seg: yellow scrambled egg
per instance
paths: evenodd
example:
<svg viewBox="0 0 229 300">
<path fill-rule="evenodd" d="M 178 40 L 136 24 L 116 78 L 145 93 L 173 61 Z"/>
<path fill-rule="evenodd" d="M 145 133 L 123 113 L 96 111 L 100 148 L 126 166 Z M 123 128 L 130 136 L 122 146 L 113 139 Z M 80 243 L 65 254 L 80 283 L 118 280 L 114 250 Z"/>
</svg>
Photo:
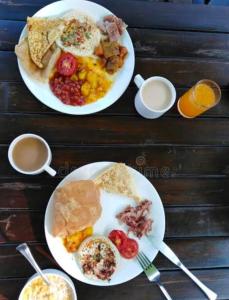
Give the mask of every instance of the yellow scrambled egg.
<svg viewBox="0 0 229 300">
<path fill-rule="evenodd" d="M 93 229 L 92 227 L 88 227 L 81 231 L 75 233 L 66 237 L 63 242 L 64 242 L 64 245 L 68 252 L 75 252 L 78 248 L 84 239 L 85 239 L 93 234 Z"/>
<path fill-rule="evenodd" d="M 51 283 L 50 287 L 46 284 L 40 276 L 32 280 L 30 284 L 27 286 L 23 292 L 22 296 L 22 300 L 35 300 L 33 299 L 40 300 L 73 300 L 72 290 L 67 282 L 59 276 L 55 275 L 48 275 L 50 274 L 46 275 Z"/>
<path fill-rule="evenodd" d="M 81 93 L 85 98 L 87 103 L 91 103 L 105 96 L 112 84 L 112 80 L 111 77 L 101 65 L 99 61 L 92 57 L 77 57 L 79 64 L 79 71 L 71 77 L 74 80 L 82 80 L 83 82 L 81 89 Z"/>
</svg>

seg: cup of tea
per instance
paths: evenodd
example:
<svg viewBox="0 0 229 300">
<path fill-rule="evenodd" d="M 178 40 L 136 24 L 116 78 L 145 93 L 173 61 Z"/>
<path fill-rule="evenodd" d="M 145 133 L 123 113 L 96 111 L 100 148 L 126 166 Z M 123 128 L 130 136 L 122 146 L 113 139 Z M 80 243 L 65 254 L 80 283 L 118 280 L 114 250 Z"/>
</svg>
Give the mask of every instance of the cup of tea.
<svg viewBox="0 0 229 300">
<path fill-rule="evenodd" d="M 32 175 L 41 174 L 44 170 L 52 176 L 56 176 L 56 171 L 50 167 L 52 156 L 50 148 L 46 141 L 41 137 L 37 135 L 28 133 L 29 134 L 23 134 L 14 139 L 11 143 L 8 150 L 8 158 L 11 165 L 15 170 L 23 174 Z"/>
<path fill-rule="evenodd" d="M 158 76 L 154 76 L 144 80 L 142 76 L 139 74 L 135 76 L 134 81 L 137 86 L 139 90 L 135 98 L 135 107 L 138 113 L 143 117 L 149 119 L 153 119 L 158 118 L 166 112 L 174 105 L 176 98 L 176 92 L 175 88 L 171 82 L 167 79 L 163 77 Z"/>
</svg>

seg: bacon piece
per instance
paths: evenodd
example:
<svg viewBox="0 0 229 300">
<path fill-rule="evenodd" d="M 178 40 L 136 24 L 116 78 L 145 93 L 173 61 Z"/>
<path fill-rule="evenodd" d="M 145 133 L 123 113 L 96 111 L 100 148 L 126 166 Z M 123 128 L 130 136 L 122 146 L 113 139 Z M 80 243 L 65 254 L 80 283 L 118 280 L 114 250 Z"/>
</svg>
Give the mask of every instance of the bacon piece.
<svg viewBox="0 0 229 300">
<path fill-rule="evenodd" d="M 99 21 L 97 24 L 97 25 L 103 33 L 108 35 L 110 41 L 117 41 L 123 33 L 127 26 L 123 21 L 123 20 L 113 15 L 108 15 L 103 18 L 103 21 Z"/>
<path fill-rule="evenodd" d="M 128 232 L 132 232 L 139 238 L 140 238 L 145 235 L 148 235 L 152 229 L 152 225 L 153 221 L 149 216 L 150 209 L 152 204 L 149 200 L 145 200 L 141 202 L 140 203 L 140 204 L 135 207 L 129 206 L 122 212 L 117 215 L 117 219 L 118 219 L 129 227 Z"/>
</svg>

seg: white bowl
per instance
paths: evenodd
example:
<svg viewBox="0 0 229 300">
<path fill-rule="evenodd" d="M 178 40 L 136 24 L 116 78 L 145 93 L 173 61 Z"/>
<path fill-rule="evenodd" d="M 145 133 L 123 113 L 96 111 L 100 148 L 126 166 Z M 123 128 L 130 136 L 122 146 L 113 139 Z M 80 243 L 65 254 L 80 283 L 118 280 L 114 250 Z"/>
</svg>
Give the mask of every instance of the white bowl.
<svg viewBox="0 0 229 300">
<path fill-rule="evenodd" d="M 68 276 L 63 272 L 59 270 L 55 269 L 46 269 L 41 271 L 45 274 L 47 274 L 56 275 L 60 277 L 66 281 L 70 287 L 72 291 L 73 296 L 73 300 L 77 300 L 77 296 L 75 288 L 73 283 L 69 276 Z M 30 277 L 24 286 L 19 296 L 18 300 L 22 300 L 22 296 L 24 291 L 32 281 L 36 278 L 40 276 L 38 273 L 35 273 L 34 275 Z"/>
</svg>

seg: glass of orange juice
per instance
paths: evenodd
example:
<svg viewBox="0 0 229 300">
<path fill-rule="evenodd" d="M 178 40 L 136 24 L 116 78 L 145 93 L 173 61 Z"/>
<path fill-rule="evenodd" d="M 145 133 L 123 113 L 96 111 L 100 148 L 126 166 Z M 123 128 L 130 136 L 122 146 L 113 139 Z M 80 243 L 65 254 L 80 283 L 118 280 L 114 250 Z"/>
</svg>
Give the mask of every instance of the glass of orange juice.
<svg viewBox="0 0 229 300">
<path fill-rule="evenodd" d="M 218 104 L 221 98 L 221 92 L 220 88 L 216 82 L 209 80 L 205 79 L 198 82 L 184 94 L 180 97 L 177 104 L 178 110 L 181 115 L 186 118 L 194 118 L 211 108 Z"/>
</svg>

